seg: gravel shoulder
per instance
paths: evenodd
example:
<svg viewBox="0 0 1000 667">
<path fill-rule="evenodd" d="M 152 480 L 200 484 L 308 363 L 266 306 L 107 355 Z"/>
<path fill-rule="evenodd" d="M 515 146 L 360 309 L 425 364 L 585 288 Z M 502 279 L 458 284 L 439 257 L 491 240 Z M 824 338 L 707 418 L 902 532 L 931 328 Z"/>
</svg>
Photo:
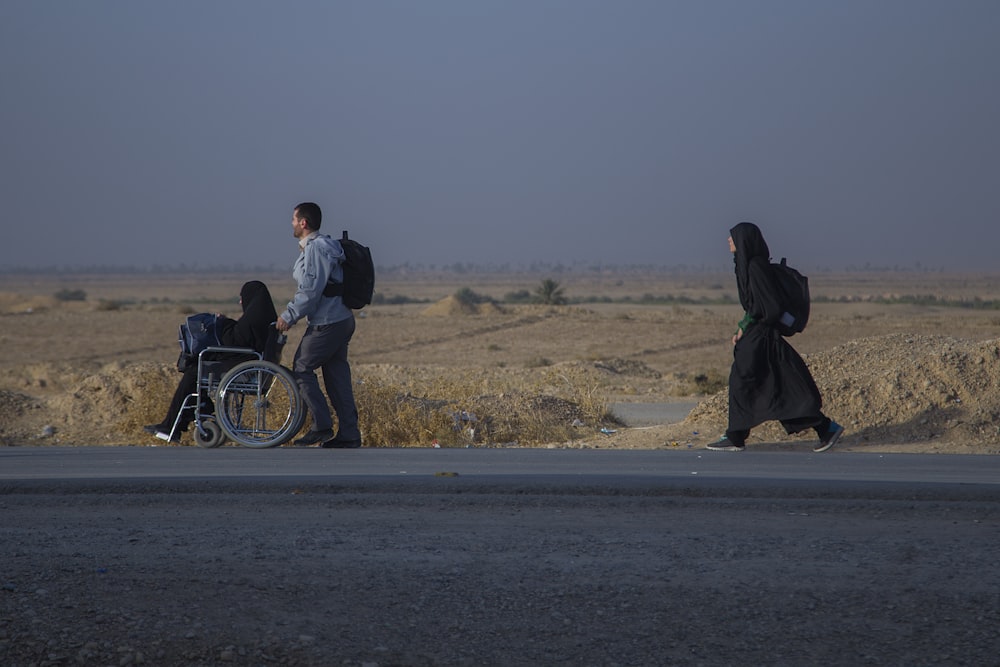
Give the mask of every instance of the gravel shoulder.
<svg viewBox="0 0 1000 667">
<path fill-rule="evenodd" d="M 204 480 L 192 482 L 3 483 L 0 499 L 5 534 L 0 551 L 5 566 L 0 591 L 0 663 L 7 665 L 434 665 L 669 665 L 760 664 L 778 665 L 991 664 L 1000 652 L 1000 509 L 995 490 L 953 498 L 907 493 L 815 493 L 806 487 L 682 487 L 495 484 L 479 487 L 448 479 L 422 489 L 390 485 L 330 485 L 278 479 L 262 482 Z"/>
</svg>

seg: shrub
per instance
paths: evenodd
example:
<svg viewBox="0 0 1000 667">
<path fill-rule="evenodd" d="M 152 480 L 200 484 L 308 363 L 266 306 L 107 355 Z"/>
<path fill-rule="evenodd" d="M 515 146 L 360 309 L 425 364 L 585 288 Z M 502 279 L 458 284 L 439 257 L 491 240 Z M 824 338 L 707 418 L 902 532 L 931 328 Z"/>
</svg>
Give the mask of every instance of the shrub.
<svg viewBox="0 0 1000 667">
<path fill-rule="evenodd" d="M 383 293 L 377 291 L 373 296 L 372 305 L 400 305 L 420 303 L 426 303 L 428 299 L 419 299 L 403 295 L 397 295 L 387 296 Z"/>
<path fill-rule="evenodd" d="M 504 296 L 504 300 L 506 303 L 517 304 L 527 304 L 532 302 L 533 298 L 531 294 L 528 290 L 517 290 L 519 291 L 509 292 Z"/>
<path fill-rule="evenodd" d="M 484 303 L 492 302 L 492 298 L 477 293 L 468 287 L 463 287 L 455 292 L 454 296 L 457 301 L 464 305 L 472 306 Z"/>
<path fill-rule="evenodd" d="M 61 289 L 54 294 L 54 298 L 59 301 L 86 301 L 86 292 L 80 289 L 70 289 Z"/>
<path fill-rule="evenodd" d="M 551 279 L 544 279 L 535 291 L 535 300 L 539 303 L 547 305 L 562 305 L 566 303 L 566 298 L 562 287 L 555 281 Z"/>
</svg>

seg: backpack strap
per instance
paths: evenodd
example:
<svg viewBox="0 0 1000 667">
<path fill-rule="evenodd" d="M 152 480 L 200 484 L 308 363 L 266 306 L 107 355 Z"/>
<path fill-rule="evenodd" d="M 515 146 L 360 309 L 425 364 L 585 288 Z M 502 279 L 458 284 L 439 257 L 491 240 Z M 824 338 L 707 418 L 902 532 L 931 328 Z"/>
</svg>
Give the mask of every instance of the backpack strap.
<svg viewBox="0 0 1000 667">
<path fill-rule="evenodd" d="M 330 279 L 323 290 L 323 296 L 328 297 L 343 296 L 344 292 L 344 286 L 343 282 L 336 282 Z M 344 230 L 342 234 L 342 240 L 345 241 L 349 240 L 348 235 L 348 231 Z"/>
</svg>

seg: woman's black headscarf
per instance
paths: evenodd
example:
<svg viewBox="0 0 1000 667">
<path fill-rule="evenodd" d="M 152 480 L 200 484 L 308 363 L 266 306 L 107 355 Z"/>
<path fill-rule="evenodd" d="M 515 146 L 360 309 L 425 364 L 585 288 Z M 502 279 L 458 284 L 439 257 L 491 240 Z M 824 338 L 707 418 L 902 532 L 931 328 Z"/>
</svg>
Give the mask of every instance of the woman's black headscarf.
<svg viewBox="0 0 1000 667">
<path fill-rule="evenodd" d="M 251 347 L 258 351 L 263 351 L 267 340 L 270 325 L 277 320 L 277 314 L 273 304 L 273 300 L 265 284 L 259 281 L 249 281 L 243 285 L 240 293 L 243 315 L 234 325 L 231 335 L 233 341 L 226 344 Z"/>
<path fill-rule="evenodd" d="M 760 257 L 766 262 L 770 262 L 770 252 L 760 230 L 755 224 L 748 222 L 740 222 L 729 231 L 735 246 L 734 261 L 740 301 L 745 311 L 750 312 L 752 309 L 749 270 L 750 261 L 756 257 Z"/>
</svg>

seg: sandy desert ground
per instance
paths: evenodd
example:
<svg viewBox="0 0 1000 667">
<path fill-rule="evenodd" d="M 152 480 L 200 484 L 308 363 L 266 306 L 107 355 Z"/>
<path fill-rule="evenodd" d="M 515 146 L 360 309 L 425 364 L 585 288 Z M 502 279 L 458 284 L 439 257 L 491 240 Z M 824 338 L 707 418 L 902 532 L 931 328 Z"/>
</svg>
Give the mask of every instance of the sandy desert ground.
<svg viewBox="0 0 1000 667">
<path fill-rule="evenodd" d="M 574 439 L 540 446 L 628 448 L 701 447 L 725 429 L 726 397 L 716 391 L 727 375 L 731 356 L 730 334 L 741 313 L 739 307 L 722 301 L 736 296 L 732 273 L 608 271 L 493 275 L 394 271 L 379 276 L 378 291 L 388 301 L 409 300 L 399 305 L 374 305 L 364 310 L 351 349 L 356 381 L 384 378 L 428 399 L 442 381 L 474 382 L 482 388 L 524 386 L 555 395 L 580 393 L 571 383 L 586 383 L 608 403 L 697 404 L 685 421 L 655 425 L 615 424 L 612 435 L 601 433 L 598 424 L 585 424 Z M 177 328 L 187 312 L 210 311 L 238 315 L 238 287 L 248 279 L 263 279 L 280 307 L 292 293 L 287 273 L 234 272 L 229 274 L 116 274 L 0 275 L 0 442 L 4 445 L 163 445 L 141 432 L 141 425 L 158 421 L 176 380 Z M 963 275 L 909 271 L 815 273 L 809 277 L 815 302 L 808 330 L 791 341 L 807 360 L 824 395 L 826 412 L 848 428 L 839 448 L 853 450 L 1000 453 L 1000 310 L 907 302 L 906 296 L 989 302 L 1000 299 L 1000 275 Z M 517 290 L 533 291 L 548 276 L 558 281 L 569 298 L 601 297 L 605 302 L 562 306 L 508 305 L 467 313 L 451 298 L 461 287 L 498 300 Z M 754 430 L 750 447 L 808 449 L 809 436 L 788 437 L 773 423 Z M 644 295 L 685 298 L 684 304 L 640 305 Z M 86 300 L 70 301 L 54 298 L 61 290 L 83 290 Z M 286 364 L 303 328 L 293 328 Z M 398 442 L 394 446 L 429 446 L 429 442 Z M 873 301 L 878 297 L 895 298 L 892 304 Z"/>
</svg>

